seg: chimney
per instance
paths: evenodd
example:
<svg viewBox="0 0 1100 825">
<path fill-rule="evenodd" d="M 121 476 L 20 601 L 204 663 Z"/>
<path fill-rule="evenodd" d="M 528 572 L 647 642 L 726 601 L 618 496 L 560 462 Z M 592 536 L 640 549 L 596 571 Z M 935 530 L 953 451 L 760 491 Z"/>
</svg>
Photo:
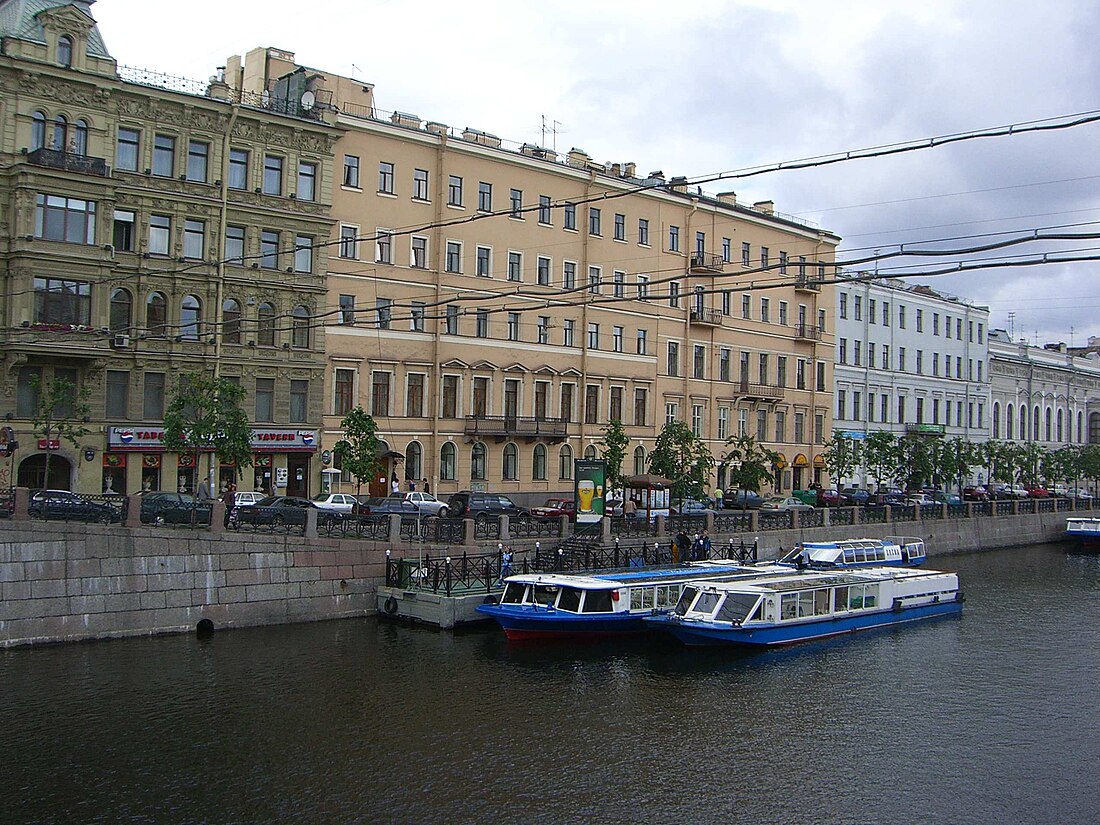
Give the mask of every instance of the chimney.
<svg viewBox="0 0 1100 825">
<path fill-rule="evenodd" d="M 736 192 L 732 191 L 722 192 L 718 193 L 717 197 L 720 202 L 733 206 L 735 206 L 737 202 Z"/>
<path fill-rule="evenodd" d="M 774 201 L 768 200 L 766 201 L 760 201 L 753 204 L 753 209 L 767 215 L 774 215 L 775 211 Z"/>
</svg>

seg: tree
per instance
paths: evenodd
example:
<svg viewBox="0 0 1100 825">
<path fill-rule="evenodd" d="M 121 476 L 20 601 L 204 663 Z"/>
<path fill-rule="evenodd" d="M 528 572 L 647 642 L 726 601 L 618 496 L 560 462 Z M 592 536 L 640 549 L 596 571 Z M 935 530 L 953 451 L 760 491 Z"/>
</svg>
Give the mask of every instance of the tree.
<svg viewBox="0 0 1100 825">
<path fill-rule="evenodd" d="M 606 464 L 606 484 L 609 491 L 613 490 L 617 491 L 623 489 L 623 476 L 622 469 L 626 454 L 626 449 L 629 443 L 629 439 L 620 420 L 614 418 L 603 428 L 603 437 L 601 441 L 601 452 Z"/>
<path fill-rule="evenodd" d="M 824 445 L 825 449 L 822 455 L 833 483 L 839 488 L 842 478 L 852 476 L 859 459 L 859 447 L 858 442 L 838 432 Z"/>
<path fill-rule="evenodd" d="M 977 445 L 961 438 L 956 437 L 942 442 L 937 456 L 938 476 L 943 479 L 950 479 L 955 482 L 961 495 L 964 478 L 970 471 L 972 465 L 979 460 Z"/>
<path fill-rule="evenodd" d="M 180 453 L 192 453 L 195 457 L 195 466 L 199 467 L 198 456 L 202 451 L 218 457 L 222 463 L 234 466 L 237 474 L 252 463 L 251 424 L 242 407 L 246 392 L 242 386 L 226 378 L 191 372 L 180 375 L 175 395 L 168 405 L 164 419 L 164 444 L 170 450 Z"/>
<path fill-rule="evenodd" d="M 876 479 L 876 483 L 880 486 L 889 481 L 893 481 L 897 466 L 897 440 L 893 434 L 883 431 L 870 433 L 866 438 L 863 446 L 864 464 L 867 473 Z"/>
<path fill-rule="evenodd" d="M 774 483 L 773 468 L 779 460 L 779 453 L 756 443 L 752 436 L 731 436 L 726 442 L 731 448 L 722 457 L 722 463 L 727 469 L 727 489 L 732 487 L 738 490 L 758 492 L 763 482 Z M 744 506 L 747 496 L 737 496 Z"/>
<path fill-rule="evenodd" d="M 339 458 L 341 469 L 355 476 L 357 484 L 357 495 L 361 490 L 361 486 L 364 480 L 370 481 L 381 468 L 378 452 L 377 425 L 372 416 L 364 411 L 361 406 L 356 406 L 347 412 L 340 424 L 345 437 L 334 445 L 334 453 Z"/>
<path fill-rule="evenodd" d="M 70 380 L 56 376 L 46 383 L 36 376 L 31 379 L 38 396 L 37 404 L 31 418 L 33 434 L 46 442 L 43 488 L 49 488 L 51 458 L 55 442 L 66 441 L 76 450 L 79 446 L 79 440 L 90 431 L 84 425 L 91 411 L 87 401 L 89 390 L 87 385 L 78 390 Z"/>
<path fill-rule="evenodd" d="M 681 421 L 667 422 L 658 437 L 649 458 L 650 471 L 666 478 L 671 482 L 671 496 L 676 500 L 703 496 L 709 479 L 710 471 L 714 465 L 714 459 L 704 443 L 691 430 L 687 424 Z"/>
</svg>

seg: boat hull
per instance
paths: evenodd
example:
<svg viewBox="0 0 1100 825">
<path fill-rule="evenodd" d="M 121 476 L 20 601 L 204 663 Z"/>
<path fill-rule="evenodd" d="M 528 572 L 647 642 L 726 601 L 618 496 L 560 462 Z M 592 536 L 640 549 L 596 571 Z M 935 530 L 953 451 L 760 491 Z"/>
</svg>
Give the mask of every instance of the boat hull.
<svg viewBox="0 0 1100 825">
<path fill-rule="evenodd" d="M 541 609 L 535 610 L 524 607 L 515 607 L 487 604 L 476 607 L 477 612 L 487 616 L 498 622 L 509 640 L 561 639 L 570 638 L 595 638 L 636 634 L 648 630 L 642 615 L 626 613 L 619 615 L 597 614 L 587 615 Z"/>
<path fill-rule="evenodd" d="M 1071 544 L 1074 549 L 1085 552 L 1096 553 L 1100 552 L 1100 531 L 1094 530 L 1081 530 L 1067 529 L 1064 534 L 1065 540 Z"/>
<path fill-rule="evenodd" d="M 829 617 L 822 620 L 778 625 L 764 625 L 747 628 L 705 623 L 676 621 L 673 616 L 650 617 L 646 623 L 670 633 L 687 646 L 716 646 L 728 645 L 754 647 L 766 647 L 786 645 L 939 617 L 959 613 L 963 607 L 961 599 L 945 601 L 893 610 L 889 609 L 872 612 Z"/>
</svg>

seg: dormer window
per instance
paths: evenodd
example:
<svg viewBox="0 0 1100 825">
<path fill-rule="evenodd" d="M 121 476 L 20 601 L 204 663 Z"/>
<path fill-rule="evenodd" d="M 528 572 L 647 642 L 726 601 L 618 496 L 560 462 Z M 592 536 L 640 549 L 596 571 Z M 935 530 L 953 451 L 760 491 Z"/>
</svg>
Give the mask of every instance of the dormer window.
<svg viewBox="0 0 1100 825">
<path fill-rule="evenodd" d="M 61 36 L 58 42 L 58 63 L 62 66 L 67 67 L 71 67 L 73 54 L 73 40 L 68 36 Z"/>
</svg>

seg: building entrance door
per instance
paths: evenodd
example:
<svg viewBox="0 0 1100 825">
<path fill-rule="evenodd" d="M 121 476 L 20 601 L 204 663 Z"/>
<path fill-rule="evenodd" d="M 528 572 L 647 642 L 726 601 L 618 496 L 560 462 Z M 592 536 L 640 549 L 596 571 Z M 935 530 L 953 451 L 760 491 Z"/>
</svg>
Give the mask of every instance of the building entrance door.
<svg viewBox="0 0 1100 825">
<path fill-rule="evenodd" d="M 309 498 L 309 477 L 310 455 L 287 454 L 287 460 L 288 476 L 286 494 L 292 496 Z"/>
</svg>

